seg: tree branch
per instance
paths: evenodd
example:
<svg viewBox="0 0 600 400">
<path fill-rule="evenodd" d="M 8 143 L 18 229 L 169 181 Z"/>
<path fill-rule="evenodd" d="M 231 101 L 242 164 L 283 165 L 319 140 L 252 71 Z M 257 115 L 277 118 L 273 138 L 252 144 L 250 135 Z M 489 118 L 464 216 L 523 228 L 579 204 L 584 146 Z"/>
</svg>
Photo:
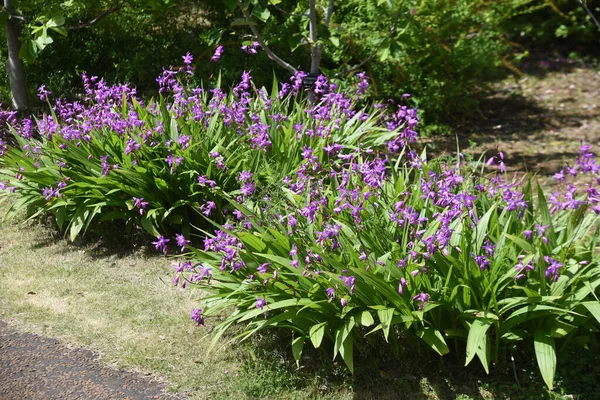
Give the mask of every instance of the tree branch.
<svg viewBox="0 0 600 400">
<path fill-rule="evenodd" d="M 595 24 L 598 28 L 600 31 L 600 23 L 595 17 L 591 11 L 587 6 L 584 1 L 580 0 L 579 1 L 580 5 L 582 6 L 591 18 Z"/>
<path fill-rule="evenodd" d="M 308 15 L 304 14 L 296 14 L 285 10 L 275 4 L 271 4 L 274 8 L 283 13 L 293 17 L 305 17 Z"/>
<path fill-rule="evenodd" d="M 334 4 L 334 0 L 330 0 L 328 6 L 324 23 L 326 27 L 329 27 L 330 22 L 333 12 Z"/>
<path fill-rule="evenodd" d="M 319 73 L 319 67 L 321 56 L 320 46 L 318 45 L 317 28 L 316 1 L 314 0 L 309 0 L 309 25 L 310 35 L 311 57 L 311 62 L 310 73 L 316 74 Z"/>
<path fill-rule="evenodd" d="M 88 28 L 95 24 L 105 17 L 120 10 L 123 6 L 122 4 L 118 4 L 114 7 L 106 10 L 102 12 L 92 19 L 86 22 L 81 23 L 77 25 L 71 26 L 66 26 L 62 29 L 69 30 L 76 30 Z"/>
<path fill-rule="evenodd" d="M 336 78 L 341 76 L 359 69 L 360 68 L 365 64 L 371 60 L 377 53 L 379 50 L 380 46 L 378 46 L 369 56 L 357 65 L 353 67 L 336 73 L 333 77 Z"/>
<path fill-rule="evenodd" d="M 11 10 L 6 7 L 7 6 L 2 6 L 2 11 L 6 12 L 12 20 L 13 19 L 14 19 L 24 23 L 28 23 L 30 22 L 26 17 L 16 14 Z"/>
<path fill-rule="evenodd" d="M 64 26 L 60 28 L 67 30 L 76 30 L 88 28 L 95 24 L 105 17 L 111 14 L 120 10 L 123 6 L 123 4 L 119 4 L 114 7 L 106 10 L 102 12 L 93 18 L 88 21 L 72 26 Z M 37 25 L 43 25 L 43 23 L 38 21 L 33 22 L 28 18 L 24 16 L 17 14 L 3 6 L 2 9 L 3 11 L 7 12 L 10 17 L 23 23 L 34 23 Z"/>
<path fill-rule="evenodd" d="M 274 53 L 265 43 L 258 31 L 255 25 L 250 20 L 250 16 L 248 12 L 244 7 L 242 0 L 237 0 L 238 5 L 242 12 L 245 18 L 249 23 L 250 28 L 260 46 L 264 50 L 268 57 L 282 67 L 286 69 L 294 74 L 298 72 L 298 70 L 288 63 L 283 60 Z"/>
</svg>

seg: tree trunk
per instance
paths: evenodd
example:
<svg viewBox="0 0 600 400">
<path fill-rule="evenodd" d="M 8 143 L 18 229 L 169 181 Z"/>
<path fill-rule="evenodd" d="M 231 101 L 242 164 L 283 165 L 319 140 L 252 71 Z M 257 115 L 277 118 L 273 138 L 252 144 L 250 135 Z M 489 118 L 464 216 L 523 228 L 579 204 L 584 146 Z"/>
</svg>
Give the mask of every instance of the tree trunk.
<svg viewBox="0 0 600 400">
<path fill-rule="evenodd" d="M 7 62 L 7 71 L 9 75 L 11 90 L 13 107 L 20 111 L 28 108 L 28 104 L 27 91 L 23 63 L 19 57 L 19 53 L 21 44 L 19 39 L 20 29 L 19 22 L 14 18 L 9 17 L 6 26 L 6 32 L 8 53 Z M 13 12 L 13 0 L 4 0 L 4 7 L 8 10 Z"/>
<path fill-rule="evenodd" d="M 310 74 L 319 74 L 319 69 L 321 57 L 321 49 L 317 42 L 318 41 L 317 30 L 317 23 L 316 4 L 315 0 L 309 0 L 309 25 L 310 37 L 311 55 L 311 59 Z M 316 99 L 313 91 L 309 90 L 307 94 L 308 100 L 310 104 L 314 104 Z"/>
<path fill-rule="evenodd" d="M 320 45 L 318 44 L 317 25 L 317 17 L 315 0 L 310 0 L 309 5 L 309 21 L 311 48 L 311 60 L 310 73 L 314 74 L 318 74 L 319 72 L 320 63 L 322 50 Z"/>
</svg>

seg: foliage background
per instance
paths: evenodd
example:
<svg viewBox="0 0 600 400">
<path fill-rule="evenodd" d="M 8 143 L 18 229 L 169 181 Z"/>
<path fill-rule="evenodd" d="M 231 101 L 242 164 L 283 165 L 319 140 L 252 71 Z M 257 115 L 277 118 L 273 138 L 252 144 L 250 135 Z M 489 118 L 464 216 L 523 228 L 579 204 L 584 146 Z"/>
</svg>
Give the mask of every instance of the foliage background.
<svg viewBox="0 0 600 400">
<path fill-rule="evenodd" d="M 410 0 L 368 1 L 350 0 L 336 3 L 332 20 L 328 29 L 321 24 L 318 34 L 326 47 L 320 70 L 330 77 L 338 74 L 341 79 L 353 75 L 342 73 L 368 59 L 360 68 L 366 71 L 372 82 L 371 96 L 377 99 L 398 98 L 404 93 L 412 94 L 413 105 L 420 107 L 429 132 L 446 131 L 448 126 L 477 115 L 478 103 L 490 80 L 515 71 L 513 67 L 533 49 L 551 45 L 566 55 L 577 52 L 591 54 L 597 47 L 597 31 L 591 20 L 576 1 L 514 0 L 499 2 L 484 0 Z M 246 55 L 239 48 L 245 41 L 254 40 L 235 2 L 187 0 L 129 0 L 121 10 L 108 16 L 90 28 L 69 32 L 67 37 L 53 35 L 54 42 L 43 50 L 35 61 L 26 63 L 26 73 L 32 100 L 37 87 L 45 83 L 57 96 L 77 96 L 81 72 L 104 77 L 110 83 L 133 82 L 142 96 L 156 89 L 155 78 L 163 67 L 175 63 L 184 52 L 191 51 L 196 60 L 196 75 L 199 80 L 207 80 L 219 71 L 209 60 L 218 43 L 225 48 L 221 70 L 224 88 L 230 86 L 243 70 L 252 70 L 256 85 L 269 87 L 274 73 L 280 81 L 287 80 L 289 72 L 276 65 L 261 51 L 253 58 Z M 269 46 L 286 61 L 302 70 L 309 70 L 310 56 L 306 40 L 308 28 L 306 13 L 308 2 L 251 0 L 248 4 L 255 22 Z M 52 0 L 43 4 L 30 0 L 18 1 L 18 10 L 29 18 L 47 18 L 60 12 L 69 24 L 87 20 L 118 3 L 107 0 L 92 2 Z M 0 76 L 0 102 L 9 103 L 8 76 L 4 72 Z M 6 53 L 5 38 L 0 36 L 0 53 Z M 591 11 L 599 13 L 598 4 L 588 1 Z M 5 72 L 5 58 L 1 57 L 0 68 Z M 27 39 L 29 33 L 24 29 L 23 39 Z M 319 8 L 321 20 L 324 10 Z"/>
</svg>

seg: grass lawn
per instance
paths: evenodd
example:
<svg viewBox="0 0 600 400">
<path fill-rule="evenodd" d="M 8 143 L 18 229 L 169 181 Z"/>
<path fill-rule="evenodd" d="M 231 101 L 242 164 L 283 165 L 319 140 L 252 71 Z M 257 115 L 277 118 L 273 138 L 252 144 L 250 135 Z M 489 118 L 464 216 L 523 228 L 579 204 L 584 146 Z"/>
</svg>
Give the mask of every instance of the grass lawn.
<svg viewBox="0 0 600 400">
<path fill-rule="evenodd" d="M 521 387 L 512 378 L 512 370 L 502 369 L 498 375 L 486 377 L 476 368 L 466 370 L 454 362 L 442 364 L 438 358 L 427 355 L 416 355 L 407 351 L 399 358 L 385 354 L 387 350 L 357 355 L 357 374 L 352 378 L 338 362 L 331 362 L 328 353 L 308 351 L 306 363 L 297 371 L 290 352 L 275 335 L 262 336 L 250 344 L 218 349 L 207 356 L 210 328 L 195 328 L 188 316 L 201 292 L 172 287 L 170 261 L 141 246 L 133 250 L 118 240 L 119 232 L 106 233 L 104 238 L 87 239 L 85 244 L 70 244 L 58 237 L 56 230 L 40 222 L 20 224 L 10 220 L 0 223 L 0 318 L 23 330 L 60 338 L 67 343 L 84 346 L 100 353 L 102 362 L 119 367 L 151 374 L 166 379 L 172 390 L 189 393 L 191 399 L 259 398 L 290 399 L 324 398 L 329 399 L 492 399 L 593 399 L 600 391 L 600 356 L 591 354 L 583 358 L 571 357 L 568 365 L 559 365 L 557 393 L 549 393 L 543 388 L 535 366 L 530 360 L 518 365 Z"/>
</svg>

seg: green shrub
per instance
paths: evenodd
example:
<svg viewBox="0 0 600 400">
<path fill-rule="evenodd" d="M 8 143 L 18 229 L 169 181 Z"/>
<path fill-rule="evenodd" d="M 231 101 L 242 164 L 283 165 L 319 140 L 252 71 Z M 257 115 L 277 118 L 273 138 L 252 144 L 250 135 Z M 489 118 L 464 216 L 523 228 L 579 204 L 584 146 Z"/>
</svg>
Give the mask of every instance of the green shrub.
<svg viewBox="0 0 600 400">
<path fill-rule="evenodd" d="M 540 187 L 533 191 L 529 181 L 523 187 L 497 173 L 486 177 L 483 163 L 440 159 L 429 161 L 404 147 L 399 154 L 368 148 L 355 149 L 346 147 L 333 154 L 317 149 L 307 149 L 299 169 L 282 188 L 283 198 L 233 204 L 245 217 L 245 224 L 226 224 L 204 243 L 204 250 L 193 249 L 187 257 L 193 261 L 180 264 L 178 280 L 198 285 L 210 294 L 191 316 L 200 325 L 209 317 L 228 311 L 228 317 L 216 323 L 214 343 L 235 327 L 240 330 L 231 340 L 245 340 L 263 329 L 285 329 L 293 332 L 292 353 L 298 361 L 307 342 L 317 348 L 328 340 L 352 372 L 354 347 L 360 347 L 368 334 L 381 335 L 394 346 L 401 346 L 400 337 L 416 338 L 440 355 L 466 347 L 466 364 L 478 358 L 486 372 L 513 346 L 534 349 L 544 382 L 552 389 L 557 359 L 557 342 L 574 343 L 583 338 L 593 341 L 600 322 L 600 303 L 597 296 L 600 283 L 600 259 L 597 248 L 599 201 L 595 187 L 589 190 L 586 198 L 576 200 L 574 187 L 568 187 L 563 198 L 557 192 L 551 196 L 549 206 Z M 588 147 L 583 147 L 575 172 L 597 174 L 599 167 Z M 451 346 L 455 340 L 467 346 Z M 499 153 L 500 170 L 504 167 Z"/>
<path fill-rule="evenodd" d="M 4 148 L 0 164 L 0 178 L 3 188 L 11 187 L 14 192 L 4 190 L 4 195 L 17 197 L 8 214 L 27 209 L 31 218 L 49 211 L 55 215 L 59 228 L 68 227 L 72 240 L 96 221 L 121 220 L 132 226 L 138 225 L 154 236 L 180 234 L 189 237 L 191 225 L 204 229 L 210 226 L 203 217 L 208 216 L 221 223 L 230 198 L 244 198 L 269 193 L 281 179 L 298 167 L 304 146 L 324 146 L 325 141 L 333 141 L 352 146 L 384 141 L 387 136 L 396 135 L 394 125 L 389 133 L 386 127 L 385 110 L 380 107 L 361 110 L 355 106 L 356 95 L 333 92 L 325 94 L 319 107 L 307 110 L 300 90 L 301 74 L 278 90 L 276 82 L 270 95 L 263 89 L 255 87 L 249 74 L 244 72 L 241 82 L 227 93 L 218 87 L 207 90 L 189 85 L 186 81 L 191 72 L 191 56 L 185 55 L 185 68 L 164 71 L 159 80 L 162 94 L 156 101 L 142 102 L 127 85 L 109 86 L 102 80 L 84 75 L 85 98 L 81 101 L 57 100 L 47 115 L 15 121 L 14 114 L 7 113 L 16 145 Z M 47 98 L 46 88 L 41 87 L 39 96 Z M 319 84 L 323 91 L 328 89 L 321 77 Z M 162 248 L 168 242 L 163 239 L 156 245 Z"/>
</svg>

